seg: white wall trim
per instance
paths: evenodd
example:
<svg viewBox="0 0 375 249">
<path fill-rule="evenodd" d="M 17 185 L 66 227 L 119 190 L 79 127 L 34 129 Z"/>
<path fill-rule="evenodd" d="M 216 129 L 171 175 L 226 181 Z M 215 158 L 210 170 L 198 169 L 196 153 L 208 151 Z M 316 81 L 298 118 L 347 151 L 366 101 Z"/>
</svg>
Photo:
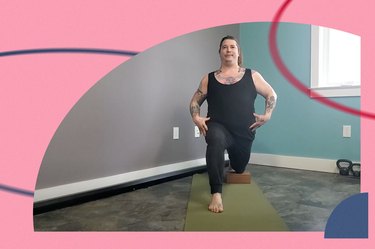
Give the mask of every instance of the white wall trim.
<svg viewBox="0 0 375 249">
<path fill-rule="evenodd" d="M 192 169 L 205 164 L 206 162 L 204 158 L 177 163 L 136 171 L 105 177 L 61 185 L 53 187 L 35 190 L 34 197 L 34 201 L 35 203 L 85 192 L 135 181 L 151 177 L 176 172 L 181 170 Z M 252 153 L 251 156 L 250 163 L 254 164 L 279 167 L 290 168 L 295 169 L 317 171 L 322 172 L 337 173 L 336 160 L 314 158 L 276 155 L 270 154 Z M 224 158 L 228 159 L 227 154 Z"/>
<path fill-rule="evenodd" d="M 256 153 L 252 153 L 250 163 L 255 164 L 262 165 L 279 167 L 295 169 L 315 171 L 321 172 L 334 173 L 338 172 L 336 164 L 337 160 L 327 159 L 314 158 L 304 157 L 288 156 L 268 154 Z"/>
<path fill-rule="evenodd" d="M 310 91 L 310 96 L 311 98 L 324 97 L 357 97 L 361 96 L 360 91 L 360 86 L 339 86 L 335 87 L 323 87 L 309 88 L 313 91 Z M 315 95 L 319 93 L 319 96 Z"/>
<path fill-rule="evenodd" d="M 34 203 L 72 195 L 108 187 L 114 186 L 147 178 L 170 173 L 188 169 L 192 169 L 199 166 L 207 164 L 205 158 L 201 159 L 194 160 L 177 163 L 136 171 L 121 174 L 89 180 L 77 182 L 69 184 L 60 185 L 52 187 L 40 189 L 35 190 L 34 195 Z"/>
</svg>

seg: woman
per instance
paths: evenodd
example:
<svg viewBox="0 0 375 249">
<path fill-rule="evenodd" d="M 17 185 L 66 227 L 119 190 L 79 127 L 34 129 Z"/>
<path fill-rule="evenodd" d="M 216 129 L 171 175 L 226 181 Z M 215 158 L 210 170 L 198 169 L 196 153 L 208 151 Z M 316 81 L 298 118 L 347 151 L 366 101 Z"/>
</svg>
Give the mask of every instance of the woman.
<svg viewBox="0 0 375 249">
<path fill-rule="evenodd" d="M 238 43 L 234 37 L 230 36 L 225 36 L 221 41 L 219 47 L 219 52 L 221 65 L 219 69 L 204 76 L 201 81 L 198 89 L 194 94 L 190 103 L 190 111 L 193 121 L 199 128 L 200 132 L 204 135 L 207 144 L 206 157 L 207 168 L 212 197 L 208 209 L 213 212 L 219 213 L 224 211 L 222 196 L 222 187 L 224 179 L 224 152 L 227 150 L 232 169 L 237 173 L 243 173 L 249 161 L 253 141 L 255 137 L 255 130 L 267 122 L 271 118 L 272 112 L 275 107 L 277 96 L 274 90 L 263 78 L 259 73 L 253 70 L 242 67 L 242 54 Z M 254 102 L 258 93 L 265 98 L 265 110 L 264 114 L 256 114 L 254 108 Z M 200 107 L 205 100 L 207 100 L 208 106 L 208 112 L 206 117 L 200 116 Z"/>
</svg>

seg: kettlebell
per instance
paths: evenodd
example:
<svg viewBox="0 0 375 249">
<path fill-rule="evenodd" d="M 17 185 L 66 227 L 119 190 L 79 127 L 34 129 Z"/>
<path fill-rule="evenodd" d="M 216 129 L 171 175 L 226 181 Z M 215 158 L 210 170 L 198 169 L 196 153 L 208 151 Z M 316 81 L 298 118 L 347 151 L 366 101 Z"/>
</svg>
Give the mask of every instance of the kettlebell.
<svg viewBox="0 0 375 249">
<path fill-rule="evenodd" d="M 340 175 L 344 175 L 345 176 L 349 175 L 349 173 L 352 169 L 353 164 L 352 161 L 345 159 L 339 159 L 338 161 L 337 159 L 336 166 L 338 167 Z"/>
<path fill-rule="evenodd" d="M 350 169 L 352 173 L 352 175 L 356 177 L 360 177 L 360 163 L 353 163 L 351 169 Z"/>
</svg>

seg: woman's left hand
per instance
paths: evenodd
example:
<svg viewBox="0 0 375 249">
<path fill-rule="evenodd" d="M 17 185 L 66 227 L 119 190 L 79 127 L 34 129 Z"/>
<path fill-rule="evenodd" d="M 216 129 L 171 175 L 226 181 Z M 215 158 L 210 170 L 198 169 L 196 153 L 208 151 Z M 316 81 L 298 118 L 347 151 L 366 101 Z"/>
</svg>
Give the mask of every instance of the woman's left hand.
<svg viewBox="0 0 375 249">
<path fill-rule="evenodd" d="M 255 116 L 255 120 L 256 122 L 252 124 L 249 128 L 253 131 L 265 124 L 270 118 L 270 116 L 266 115 L 262 115 L 254 113 L 253 115 Z"/>
</svg>

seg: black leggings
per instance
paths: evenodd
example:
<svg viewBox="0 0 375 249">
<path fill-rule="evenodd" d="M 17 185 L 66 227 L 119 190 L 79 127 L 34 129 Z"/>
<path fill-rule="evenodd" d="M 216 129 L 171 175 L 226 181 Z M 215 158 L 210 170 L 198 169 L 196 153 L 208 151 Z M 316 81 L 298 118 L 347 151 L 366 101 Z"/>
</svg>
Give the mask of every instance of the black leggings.
<svg viewBox="0 0 375 249">
<path fill-rule="evenodd" d="M 251 149 L 254 138 L 254 133 L 249 135 L 249 137 L 239 137 L 234 135 L 230 132 L 223 125 L 211 121 L 207 123 L 208 129 L 205 139 L 207 144 L 206 159 L 207 169 L 209 177 L 209 182 L 211 189 L 211 194 L 218 193 L 222 193 L 222 187 L 224 179 L 224 153 L 227 149 L 231 167 L 237 173 L 243 173 L 245 170 L 250 158 Z"/>
</svg>

